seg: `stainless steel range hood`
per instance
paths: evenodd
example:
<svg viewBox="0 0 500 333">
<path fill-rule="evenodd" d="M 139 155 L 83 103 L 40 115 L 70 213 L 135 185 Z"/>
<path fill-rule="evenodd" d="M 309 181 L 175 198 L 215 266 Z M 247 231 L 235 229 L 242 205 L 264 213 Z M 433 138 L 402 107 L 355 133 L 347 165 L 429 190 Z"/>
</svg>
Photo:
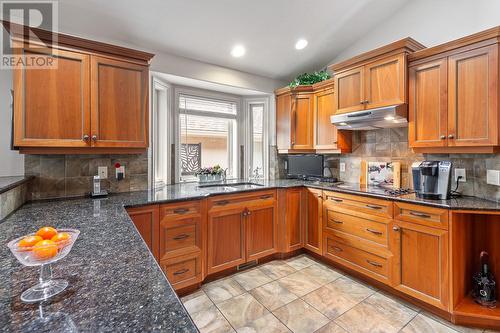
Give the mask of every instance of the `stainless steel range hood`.
<svg viewBox="0 0 500 333">
<path fill-rule="evenodd" d="M 370 110 L 359 111 L 331 116 L 331 121 L 338 129 L 351 130 L 369 130 L 383 128 L 406 127 L 408 123 L 407 116 L 407 104 L 401 104 L 392 106 L 372 109 Z"/>
</svg>

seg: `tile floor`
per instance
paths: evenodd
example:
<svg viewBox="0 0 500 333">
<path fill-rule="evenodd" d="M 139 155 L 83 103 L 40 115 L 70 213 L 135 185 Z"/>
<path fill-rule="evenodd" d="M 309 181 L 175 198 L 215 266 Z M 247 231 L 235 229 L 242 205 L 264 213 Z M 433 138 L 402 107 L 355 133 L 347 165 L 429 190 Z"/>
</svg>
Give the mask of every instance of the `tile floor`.
<svg viewBox="0 0 500 333">
<path fill-rule="evenodd" d="M 461 332 L 465 333 L 482 331 L 456 326 L 421 310 L 414 306 L 396 299 L 316 261 L 310 257 L 303 255 L 286 260 L 277 260 L 232 276 L 203 285 L 202 289 L 181 299 L 201 332 L 263 332 L 267 333 L 292 332 L 300 333 L 311 332 L 323 333 L 368 332 L 400 332 L 405 333 L 428 332 L 451 333 Z"/>
</svg>

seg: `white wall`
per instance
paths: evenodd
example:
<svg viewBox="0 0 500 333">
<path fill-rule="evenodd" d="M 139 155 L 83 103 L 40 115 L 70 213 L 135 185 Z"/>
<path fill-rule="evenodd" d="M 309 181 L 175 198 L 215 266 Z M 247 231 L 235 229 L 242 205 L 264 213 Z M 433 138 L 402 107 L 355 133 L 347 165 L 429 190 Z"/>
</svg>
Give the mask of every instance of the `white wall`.
<svg viewBox="0 0 500 333">
<path fill-rule="evenodd" d="M 15 151 L 10 151 L 11 131 L 11 95 L 10 91 L 12 88 L 12 71 L 10 70 L 0 69 L 0 176 L 24 175 L 24 156 Z"/>
<path fill-rule="evenodd" d="M 428 47 L 433 46 L 500 25 L 500 0 L 412 0 L 389 19 L 379 25 L 364 37 L 358 40 L 342 52 L 329 63 L 335 63 L 349 58 L 356 55 L 406 37 L 411 37 Z"/>
</svg>

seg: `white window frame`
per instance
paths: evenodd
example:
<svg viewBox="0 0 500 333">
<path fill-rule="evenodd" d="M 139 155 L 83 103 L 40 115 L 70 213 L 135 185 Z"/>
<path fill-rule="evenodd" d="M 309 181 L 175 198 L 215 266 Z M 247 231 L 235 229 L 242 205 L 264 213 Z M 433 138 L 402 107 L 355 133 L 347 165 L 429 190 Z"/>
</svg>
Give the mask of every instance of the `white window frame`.
<svg viewBox="0 0 500 333">
<path fill-rule="evenodd" d="M 176 153 L 175 166 L 175 182 L 186 182 L 181 180 L 180 163 L 180 147 L 181 138 L 179 118 L 181 111 L 179 107 L 180 95 L 186 95 L 235 103 L 236 105 L 237 112 L 236 116 L 230 114 L 204 111 L 190 110 L 184 113 L 191 115 L 214 117 L 230 119 L 236 119 L 237 128 L 242 128 L 243 113 L 241 106 L 241 97 L 229 94 L 221 93 L 205 90 L 180 86 L 176 86 L 174 89 L 175 101 L 173 126 L 173 131 L 175 134 L 175 149 Z M 242 141 L 241 134 L 241 129 L 236 137 L 236 160 L 236 165 L 234 166 L 237 178 L 241 178 L 240 163 L 240 145 Z M 230 149 L 230 155 L 232 152 Z"/>
<path fill-rule="evenodd" d="M 243 170 L 245 179 L 252 176 L 253 160 L 253 123 L 251 111 L 251 105 L 264 105 L 263 116 L 263 122 L 262 127 L 263 134 L 262 138 L 263 142 L 263 175 L 265 179 L 269 179 L 269 162 L 270 132 L 270 100 L 269 96 L 257 96 L 259 97 L 243 98 L 245 118 L 244 121 L 246 125 L 244 130 L 245 144 L 245 157 L 244 159 L 246 168 Z"/>
</svg>

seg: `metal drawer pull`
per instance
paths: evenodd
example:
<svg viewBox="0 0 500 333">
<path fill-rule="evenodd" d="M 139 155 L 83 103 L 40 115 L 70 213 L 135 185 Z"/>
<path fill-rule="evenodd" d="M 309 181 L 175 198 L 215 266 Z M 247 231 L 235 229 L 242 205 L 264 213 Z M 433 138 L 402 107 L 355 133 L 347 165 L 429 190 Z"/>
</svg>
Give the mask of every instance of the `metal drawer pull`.
<svg viewBox="0 0 500 333">
<path fill-rule="evenodd" d="M 375 209 L 379 210 L 383 208 L 383 207 L 380 206 L 367 204 L 366 207 L 373 209 Z"/>
<path fill-rule="evenodd" d="M 173 275 L 181 275 L 189 271 L 190 270 L 186 268 L 181 270 L 180 270 L 173 273 Z"/>
<path fill-rule="evenodd" d="M 215 205 L 224 206 L 222 205 L 226 205 L 230 202 L 227 200 L 223 200 L 221 201 L 215 202 Z"/>
<path fill-rule="evenodd" d="M 271 195 L 264 195 L 259 198 L 261 199 L 268 199 L 274 197 Z"/>
<path fill-rule="evenodd" d="M 410 213 L 408 214 L 415 216 L 423 218 L 431 218 L 431 216 L 430 215 L 418 212 L 410 211 Z"/>
<path fill-rule="evenodd" d="M 334 246 L 332 247 L 335 251 L 340 252 L 342 252 L 344 250 L 338 247 Z"/>
<path fill-rule="evenodd" d="M 188 234 L 181 234 L 179 235 L 174 237 L 173 239 L 176 240 L 182 240 L 190 237 L 189 236 Z"/>
<path fill-rule="evenodd" d="M 189 211 L 189 209 L 185 208 L 178 208 L 180 209 L 175 209 L 173 212 L 176 214 L 183 214 Z"/>
<path fill-rule="evenodd" d="M 368 228 L 367 227 L 366 231 L 377 235 L 381 235 L 384 233 L 379 231 L 378 231 Z"/>
<path fill-rule="evenodd" d="M 343 200 L 341 199 L 336 198 L 332 197 L 329 197 L 329 199 L 334 201 L 337 202 L 343 202 Z"/>
<path fill-rule="evenodd" d="M 331 220 L 331 221 L 337 224 L 343 224 L 343 222 L 341 221 L 336 220 L 332 219 Z"/>
<path fill-rule="evenodd" d="M 393 226 L 393 230 L 397 232 L 401 231 L 400 230 L 400 227 L 396 226 Z"/>
<path fill-rule="evenodd" d="M 371 260 L 366 260 L 366 262 L 373 266 L 378 267 L 383 267 L 383 265 L 376 262 L 370 261 Z"/>
</svg>

